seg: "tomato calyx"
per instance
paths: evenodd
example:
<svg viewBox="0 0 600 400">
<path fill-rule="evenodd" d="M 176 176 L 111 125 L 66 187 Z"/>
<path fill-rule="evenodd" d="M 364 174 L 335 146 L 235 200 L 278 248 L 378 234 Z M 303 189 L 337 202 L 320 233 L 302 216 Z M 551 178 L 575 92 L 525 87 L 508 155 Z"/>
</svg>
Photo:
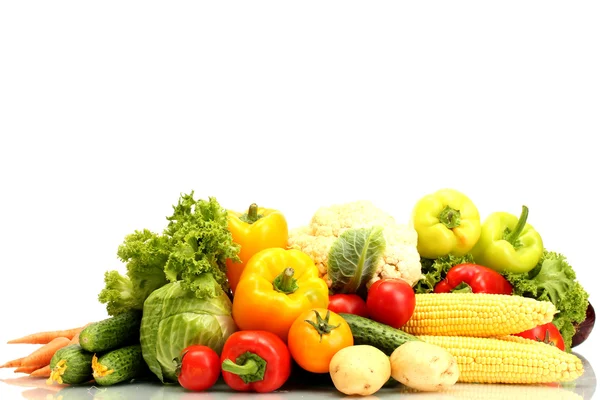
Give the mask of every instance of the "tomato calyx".
<svg viewBox="0 0 600 400">
<path fill-rule="evenodd" d="M 295 270 L 290 267 L 286 267 L 282 273 L 277 276 L 273 282 L 273 287 L 276 291 L 288 294 L 294 293 L 298 288 L 297 280 L 293 277 Z"/>
<path fill-rule="evenodd" d="M 516 334 L 516 336 L 520 336 L 528 339 L 543 343 L 548 344 L 557 348 L 563 351 L 565 351 L 564 341 L 560 332 L 556 326 L 551 322 L 546 324 L 540 325 L 526 331 Z"/>
<path fill-rule="evenodd" d="M 189 352 L 189 351 L 188 347 L 182 351 L 180 355 L 174 358 L 173 358 L 172 362 L 175 364 L 176 370 L 176 375 L 178 376 L 181 374 L 184 356 Z"/>
<path fill-rule="evenodd" d="M 309 323 L 316 330 L 320 337 L 319 342 L 321 342 L 324 334 L 329 334 L 334 329 L 338 328 L 341 324 L 333 325 L 329 323 L 330 315 L 330 310 L 328 310 L 324 319 L 320 315 L 317 310 L 313 310 L 316 316 L 316 322 L 313 321 L 306 318 L 305 322 Z"/>
<path fill-rule="evenodd" d="M 544 338 L 540 338 L 540 337 L 536 335 L 534 336 L 536 341 L 551 345 L 556 347 L 556 343 L 550 338 L 550 331 L 549 329 L 545 331 L 545 336 Z"/>
<path fill-rule="evenodd" d="M 247 351 L 236 358 L 236 363 L 229 359 L 224 360 L 222 364 L 222 370 L 238 375 L 243 382 L 247 384 L 249 383 L 263 381 L 267 362 L 261 357 L 254 353 Z"/>
<path fill-rule="evenodd" d="M 184 357 L 185 353 L 178 357 L 176 357 L 172 360 L 175 365 L 176 369 L 175 370 L 176 376 L 178 376 L 181 374 L 183 355 Z"/>
</svg>

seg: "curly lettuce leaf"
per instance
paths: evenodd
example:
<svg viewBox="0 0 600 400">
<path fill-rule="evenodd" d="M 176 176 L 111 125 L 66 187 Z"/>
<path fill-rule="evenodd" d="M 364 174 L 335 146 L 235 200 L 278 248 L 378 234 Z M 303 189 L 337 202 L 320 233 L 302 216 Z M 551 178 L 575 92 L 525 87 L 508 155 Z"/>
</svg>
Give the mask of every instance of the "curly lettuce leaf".
<svg viewBox="0 0 600 400">
<path fill-rule="evenodd" d="M 332 282 L 330 289 L 332 293 L 356 293 L 363 289 L 368 281 L 373 277 L 376 271 L 377 264 L 385 251 L 386 243 L 382 227 L 376 226 L 369 228 L 364 228 L 350 229 L 341 234 L 331 246 L 328 256 L 328 275 Z"/>
<path fill-rule="evenodd" d="M 135 294 L 132 283 L 128 277 L 121 275 L 118 271 L 114 270 L 105 272 L 104 278 L 105 286 L 98 295 L 98 299 L 101 303 L 106 304 L 108 314 L 112 316 L 134 309 L 141 310 L 143 309 L 143 304 Z"/>
<path fill-rule="evenodd" d="M 205 273 L 210 273 L 226 293 L 229 289 L 226 273 L 226 259 L 238 260 L 239 245 L 233 242 L 233 238 L 228 228 L 227 211 L 212 197 L 207 200 L 194 200 L 193 193 L 186 195 L 182 195 L 177 205 L 173 207 L 174 211 L 172 216 L 168 217 L 169 223 L 164 233 L 169 236 L 173 245 L 164 269 L 167 279 L 171 282 L 182 280 L 185 287 L 195 292 L 198 297 L 204 297 L 206 293 L 205 286 L 195 284 L 196 278 Z"/>
<path fill-rule="evenodd" d="M 570 351 L 573 336 L 575 332 L 574 324 L 580 323 L 585 319 L 589 295 L 578 281 L 574 270 L 567 260 L 565 256 L 559 253 L 545 250 L 537 266 L 527 273 L 502 273 L 513 286 L 513 295 L 519 295 L 545 301 L 551 301 L 556 307 L 558 311 L 553 321 L 560 331 L 564 341 L 566 350 Z"/>
<path fill-rule="evenodd" d="M 444 279 L 445 279 L 447 273 L 453 266 L 465 263 L 473 263 L 473 258 L 471 254 L 467 254 L 467 255 L 460 257 L 448 255 L 435 259 L 431 259 L 421 258 L 422 273 L 423 277 L 414 286 L 415 293 L 432 293 L 436 284 Z"/>
<path fill-rule="evenodd" d="M 177 205 L 173 206 L 173 214 L 166 218 L 169 222 L 161 235 L 145 229 L 127 235 L 117 251 L 118 258 L 126 264 L 126 278 L 117 272 L 110 272 L 105 278 L 105 287 L 99 295 L 99 302 L 106 303 L 109 316 L 132 309 L 142 309 L 144 301 L 156 290 L 170 282 L 179 281 L 199 298 L 213 297 L 214 291 L 211 285 L 206 285 L 202 275 L 210 274 L 212 280 L 216 282 L 225 293 L 229 291 L 226 275 L 226 262 L 228 258 L 238 261 L 239 245 L 235 244 L 228 228 L 227 213 L 214 198 L 195 200 L 192 193 L 181 195 Z"/>
<path fill-rule="evenodd" d="M 118 247 L 117 254 L 120 260 L 124 262 L 127 269 L 125 277 L 115 271 L 105 273 L 105 285 L 98 297 L 99 302 L 107 304 L 107 314 L 113 316 L 132 309 L 142 310 L 144 301 L 155 290 L 168 283 L 164 270 L 170 251 L 170 245 L 167 238 L 145 229 L 141 231 L 137 231 L 126 236 L 122 244 Z"/>
<path fill-rule="evenodd" d="M 164 272 L 164 268 L 171 251 L 171 246 L 167 237 L 157 234 L 146 229 L 135 232 L 126 236 L 124 241 L 119 247 L 117 253 L 118 257 L 126 263 L 127 271 L 127 275 L 132 283 L 137 300 L 143 304 L 146 298 L 156 289 L 168 283 Z"/>
</svg>

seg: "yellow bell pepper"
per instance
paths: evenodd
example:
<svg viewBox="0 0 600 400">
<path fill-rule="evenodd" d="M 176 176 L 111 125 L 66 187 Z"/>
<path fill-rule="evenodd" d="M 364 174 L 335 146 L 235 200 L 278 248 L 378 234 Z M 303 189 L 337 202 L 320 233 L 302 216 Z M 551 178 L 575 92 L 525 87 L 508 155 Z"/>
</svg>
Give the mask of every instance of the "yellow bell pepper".
<svg viewBox="0 0 600 400">
<path fill-rule="evenodd" d="M 325 281 L 319 277 L 318 269 L 312 260 L 306 253 L 295 249 L 269 248 L 256 253 L 247 263 L 239 282 L 233 300 L 232 317 L 240 330 L 265 330 L 276 334 L 286 342 L 289 329 L 296 318 L 305 311 L 315 308 L 327 308 L 329 301 L 328 287 Z"/>
<path fill-rule="evenodd" d="M 241 245 L 238 255 L 240 262 L 229 259 L 226 260 L 227 276 L 231 289 L 234 294 L 241 275 L 244 268 L 251 257 L 258 252 L 264 249 L 275 247 L 283 248 L 287 247 L 288 235 L 288 227 L 287 222 L 283 214 L 276 210 L 259 207 L 254 203 L 250 205 L 247 213 L 241 213 L 233 211 L 228 211 L 228 228 L 232 235 L 234 243 Z"/>
<path fill-rule="evenodd" d="M 481 227 L 479 211 L 475 205 L 465 194 L 453 189 L 442 189 L 423 197 L 417 202 L 413 210 L 412 217 L 413 224 L 418 235 L 417 250 L 422 258 L 435 259 L 449 254 L 459 257 L 466 255 L 475 245 L 481 235 Z"/>
</svg>

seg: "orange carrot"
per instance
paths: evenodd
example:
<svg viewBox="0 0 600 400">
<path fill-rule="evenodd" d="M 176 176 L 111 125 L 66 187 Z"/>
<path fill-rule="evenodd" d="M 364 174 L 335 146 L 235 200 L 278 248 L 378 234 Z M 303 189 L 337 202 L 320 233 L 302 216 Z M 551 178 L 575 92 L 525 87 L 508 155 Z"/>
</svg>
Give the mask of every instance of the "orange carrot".
<svg viewBox="0 0 600 400">
<path fill-rule="evenodd" d="M 24 359 L 26 357 L 21 357 L 7 362 L 1 365 L 0 364 L 0 368 L 12 368 L 19 367 Z"/>
<path fill-rule="evenodd" d="M 32 377 L 37 377 L 35 378 L 41 377 L 39 378 L 44 377 L 46 378 L 50 376 L 51 368 L 50 370 L 50 365 L 46 365 L 46 366 L 39 368 L 33 371 L 29 374 Z"/>
<path fill-rule="evenodd" d="M 79 338 L 80 334 L 83 329 L 91 324 L 92 323 L 87 323 L 87 324 L 80 328 L 79 329 L 77 333 L 71 338 L 70 345 L 73 344 L 79 344 Z"/>
<path fill-rule="evenodd" d="M 24 373 L 29 374 L 34 371 L 40 368 L 42 366 L 33 365 L 35 366 L 22 366 L 18 367 L 15 369 L 14 370 L 15 373 Z"/>
<path fill-rule="evenodd" d="M 70 339 L 66 337 L 57 337 L 46 344 L 42 346 L 33 352 L 22 360 L 21 367 L 35 366 L 39 367 L 44 366 L 49 364 L 55 352 L 61 348 L 66 346 L 70 343 Z"/>
<path fill-rule="evenodd" d="M 46 344 L 58 337 L 64 337 L 70 339 L 72 339 L 75 334 L 80 331 L 84 327 L 73 328 L 64 330 L 60 330 L 39 332 L 31 334 L 15 339 L 9 341 L 6 343 L 11 344 L 23 343 L 30 344 Z"/>
<path fill-rule="evenodd" d="M 69 345 L 78 344 L 79 344 L 79 333 L 78 333 L 74 335 L 73 338 L 70 339 L 69 344 Z"/>
</svg>

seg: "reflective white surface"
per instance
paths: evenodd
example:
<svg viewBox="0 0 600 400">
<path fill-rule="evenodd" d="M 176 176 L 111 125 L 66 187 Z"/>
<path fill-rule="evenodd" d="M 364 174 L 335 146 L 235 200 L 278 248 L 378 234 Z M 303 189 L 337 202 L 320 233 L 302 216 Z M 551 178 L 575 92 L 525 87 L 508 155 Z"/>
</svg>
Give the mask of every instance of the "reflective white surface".
<svg viewBox="0 0 600 400">
<path fill-rule="evenodd" d="M 241 399 L 245 398 L 279 400 L 311 398 L 349 398 L 336 390 L 325 375 L 314 377 L 314 381 L 291 380 L 278 391 L 264 394 L 234 392 L 221 382 L 207 392 L 190 392 L 177 385 L 164 385 L 146 382 L 134 382 L 106 387 L 100 387 L 87 385 L 77 386 L 48 386 L 43 379 L 20 381 L 21 385 L 27 382 L 32 386 L 21 386 L 9 383 L 12 376 L 4 370 L 1 375 L 4 380 L 0 384 L 0 399 L 57 400 L 85 399 L 90 400 L 106 400 L 147 399 L 151 400 L 218 399 Z M 512 400 L 529 399 L 544 399 L 585 400 L 594 398 L 597 383 L 593 366 L 587 358 L 575 352 L 584 362 L 585 374 L 575 381 L 558 386 L 552 385 L 469 384 L 457 384 L 445 392 L 426 393 L 413 391 L 401 385 L 382 389 L 373 395 L 364 399 L 379 399 L 404 397 L 408 399 L 480 399 L 493 400 L 508 399 Z"/>
</svg>

